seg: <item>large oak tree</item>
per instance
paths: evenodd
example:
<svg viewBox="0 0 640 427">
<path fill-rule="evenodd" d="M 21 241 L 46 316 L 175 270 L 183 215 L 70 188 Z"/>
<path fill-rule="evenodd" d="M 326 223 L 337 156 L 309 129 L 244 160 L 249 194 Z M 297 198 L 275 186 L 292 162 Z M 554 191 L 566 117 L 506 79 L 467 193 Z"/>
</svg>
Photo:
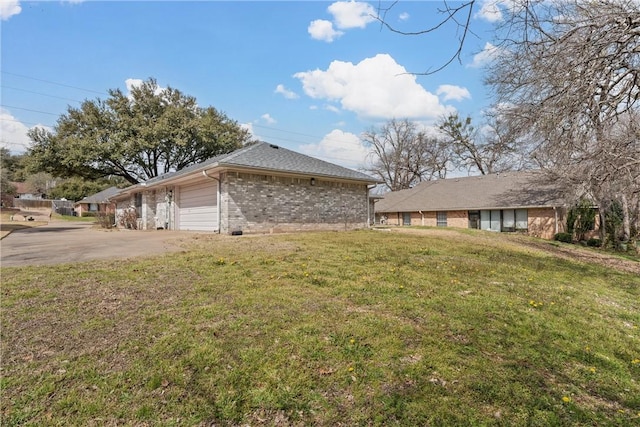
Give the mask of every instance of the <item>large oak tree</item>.
<svg viewBox="0 0 640 427">
<path fill-rule="evenodd" d="M 37 128 L 32 129 L 29 135 L 33 142 L 28 153 L 36 168 L 63 177 L 77 176 L 92 179 L 109 176 L 118 176 L 133 184 L 203 161 L 213 156 L 232 151 L 251 141 L 250 133 L 215 108 L 198 106 L 196 99 L 170 87 L 160 88 L 155 79 L 150 79 L 131 89 L 129 96 L 118 89 L 109 90 L 108 99 L 85 100 L 79 108 L 69 107 L 67 113 L 59 118 L 52 132 Z"/>
</svg>

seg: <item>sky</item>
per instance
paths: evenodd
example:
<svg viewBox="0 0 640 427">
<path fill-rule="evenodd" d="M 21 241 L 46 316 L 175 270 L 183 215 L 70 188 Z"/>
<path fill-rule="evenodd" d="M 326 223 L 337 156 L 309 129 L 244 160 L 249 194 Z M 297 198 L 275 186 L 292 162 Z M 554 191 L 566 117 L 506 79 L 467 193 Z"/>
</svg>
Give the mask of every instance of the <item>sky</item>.
<svg viewBox="0 0 640 427">
<path fill-rule="evenodd" d="M 363 132 L 379 128 L 391 119 L 409 119 L 427 128 L 452 111 L 478 120 L 491 103 L 488 89 L 483 86 L 483 66 L 497 50 L 491 43 L 493 25 L 501 19 L 499 0 L 480 1 L 472 12 L 472 33 L 467 36 L 461 56 L 443 70 L 424 76 L 425 72 L 439 68 L 456 52 L 461 32 L 455 25 L 448 25 L 431 34 L 407 36 L 389 30 L 373 17 L 384 11 L 386 22 L 399 31 L 412 32 L 424 30 L 441 20 L 442 1 L 401 1 L 396 3 L 373 1 L 232 1 L 39 1 L 0 0 L 1 61 L 0 66 L 0 145 L 19 155 L 30 146 L 26 131 L 36 125 L 52 130 L 58 118 L 70 107 L 79 107 L 83 99 L 107 99 L 109 89 L 120 89 L 124 92 L 144 80 L 154 77 L 162 88 L 170 86 L 196 98 L 200 107 L 212 106 L 251 130 L 255 138 L 357 170 L 367 164 L 369 149 L 360 138 Z"/>
</svg>

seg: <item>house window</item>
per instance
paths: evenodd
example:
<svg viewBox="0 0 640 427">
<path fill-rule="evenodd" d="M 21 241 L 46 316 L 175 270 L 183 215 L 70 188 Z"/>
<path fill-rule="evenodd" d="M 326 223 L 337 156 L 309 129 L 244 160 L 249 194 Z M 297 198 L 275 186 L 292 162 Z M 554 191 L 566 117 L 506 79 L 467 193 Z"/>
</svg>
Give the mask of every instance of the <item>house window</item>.
<svg viewBox="0 0 640 427">
<path fill-rule="evenodd" d="M 89 211 L 92 212 L 97 212 L 99 210 L 98 205 L 97 203 L 89 203 Z"/>
<path fill-rule="evenodd" d="M 142 193 L 137 193 L 134 195 L 135 199 L 135 207 L 138 219 L 139 218 L 141 218 L 142 212 Z"/>
<path fill-rule="evenodd" d="M 528 229 L 528 213 L 527 209 L 517 209 L 515 210 L 516 230 L 519 231 L 527 231 Z"/>
<path fill-rule="evenodd" d="M 444 212 L 441 211 L 437 212 L 437 226 L 440 227 L 446 227 L 447 225 L 447 212 Z"/>
<path fill-rule="evenodd" d="M 481 229 L 491 231 L 501 231 L 501 210 L 481 210 L 480 215 Z"/>
<path fill-rule="evenodd" d="M 508 232 L 523 231 L 528 231 L 528 214 L 526 209 L 505 209 L 503 210 L 484 210 L 480 211 L 480 228 L 483 230 Z M 472 210 L 469 214 L 471 219 Z"/>
<path fill-rule="evenodd" d="M 412 225 L 411 224 L 411 213 L 409 212 L 404 212 L 403 215 L 403 225 L 408 226 Z"/>
<path fill-rule="evenodd" d="M 516 211 L 512 209 L 502 210 L 502 231 L 507 232 L 514 232 L 516 228 L 515 212 Z"/>
</svg>

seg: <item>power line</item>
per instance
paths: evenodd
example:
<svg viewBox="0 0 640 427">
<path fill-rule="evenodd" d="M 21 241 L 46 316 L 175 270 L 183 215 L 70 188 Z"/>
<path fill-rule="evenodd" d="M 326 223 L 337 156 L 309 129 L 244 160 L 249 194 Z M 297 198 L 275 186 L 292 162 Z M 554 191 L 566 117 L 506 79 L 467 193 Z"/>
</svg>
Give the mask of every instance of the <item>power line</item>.
<svg viewBox="0 0 640 427">
<path fill-rule="evenodd" d="M 17 146 L 25 146 L 25 144 L 16 142 L 11 142 L 3 140 L 0 140 L 0 144 L 12 145 Z"/>
<path fill-rule="evenodd" d="M 275 128 L 270 127 L 256 124 L 252 124 L 253 127 L 256 127 L 265 129 L 278 131 L 288 133 L 295 134 L 303 136 L 305 136 L 313 138 L 317 138 L 321 139 L 323 138 L 316 135 L 312 135 L 298 132 Z"/>
<path fill-rule="evenodd" d="M 71 88 L 88 92 L 105 95 L 109 95 L 107 93 L 90 89 L 83 88 L 71 85 L 56 82 L 48 80 L 42 79 L 15 73 L 7 72 L 9 71 L 0 70 L 0 72 L 4 74 L 11 75 L 23 78 L 42 82 L 59 86 L 64 87 Z"/>
<path fill-rule="evenodd" d="M 82 101 L 69 98 L 52 95 L 20 88 L 13 87 L 4 85 L 0 85 L 0 87 L 4 88 L 5 89 L 10 89 L 25 92 L 43 96 L 54 98 L 71 101 L 81 103 L 84 101 Z"/>
<path fill-rule="evenodd" d="M 0 121 L 10 121 L 17 122 L 23 124 L 27 124 L 37 126 L 42 126 L 53 127 L 54 125 L 45 124 L 41 123 L 28 122 L 15 119 L 4 118 L 0 118 Z"/>
<path fill-rule="evenodd" d="M 108 95 L 107 93 L 65 84 L 37 78 L 16 73 L 0 70 L 1 73 L 20 77 L 37 81 L 39 81 L 64 87 L 67 87 L 94 93 Z M 324 137 L 282 129 L 265 126 L 257 124 L 252 124 L 253 127 L 293 134 L 304 136 L 320 140 L 324 139 Z M 81 103 L 82 101 L 53 95 L 49 95 L 44 93 L 7 86 L 0 86 L 7 88 L 31 93 L 65 100 L 68 100 Z M 52 115 L 60 115 L 57 113 L 44 112 L 18 107 L 11 107 L 7 106 L 5 107 L 19 109 L 27 111 L 35 112 Z M 328 139 L 337 142 L 346 142 L 335 139 Z M 301 141 L 296 141 L 288 140 L 294 142 L 299 142 Z"/>
<path fill-rule="evenodd" d="M 5 104 L 0 104 L 0 107 L 10 108 L 15 109 L 44 114 L 58 116 L 60 115 L 56 113 L 47 112 L 36 110 L 25 108 L 7 105 Z"/>
</svg>

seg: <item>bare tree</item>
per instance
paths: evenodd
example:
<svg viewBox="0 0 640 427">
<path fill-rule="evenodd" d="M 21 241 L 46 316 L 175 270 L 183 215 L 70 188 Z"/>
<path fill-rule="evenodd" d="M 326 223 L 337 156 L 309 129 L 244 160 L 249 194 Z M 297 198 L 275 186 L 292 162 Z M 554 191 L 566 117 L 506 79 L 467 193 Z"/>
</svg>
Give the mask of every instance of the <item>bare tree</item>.
<svg viewBox="0 0 640 427">
<path fill-rule="evenodd" d="M 474 170 L 483 175 L 500 172 L 516 168 L 517 164 L 515 157 L 516 151 L 514 142 L 505 132 L 504 125 L 498 115 L 493 115 L 482 131 L 478 130 L 473 126 L 471 116 L 462 120 L 456 112 L 444 117 L 439 121 L 438 126 L 443 135 L 443 141 L 451 153 L 450 158 L 453 169 L 465 169 L 469 172 Z"/>
<path fill-rule="evenodd" d="M 434 69 L 429 68 L 425 72 L 413 74 L 420 74 L 427 75 L 436 73 L 442 70 L 456 60 L 461 61 L 461 55 L 467 38 L 472 32 L 471 25 L 471 21 L 477 6 L 477 0 L 468 0 L 453 3 L 443 0 L 441 7 L 437 10 L 441 16 L 433 25 L 417 31 L 409 32 L 400 30 L 395 27 L 386 20 L 387 13 L 393 9 L 399 2 L 395 1 L 386 7 L 379 5 L 378 10 L 378 15 L 374 17 L 380 22 L 382 26 L 395 33 L 408 36 L 422 36 L 436 33 L 441 30 L 446 26 L 454 26 L 458 35 L 458 42 L 454 51 L 446 61 Z"/>
<path fill-rule="evenodd" d="M 634 197 L 638 184 L 637 171 L 640 153 L 633 126 L 637 123 L 640 95 L 640 3 L 633 0 L 577 0 L 558 2 L 517 0 L 513 2 L 509 17 L 499 30 L 500 55 L 490 68 L 488 83 L 495 89 L 498 104 L 506 105 L 511 129 L 536 144 L 530 153 L 540 164 L 564 182 L 571 191 L 588 193 L 600 206 L 601 226 L 604 231 L 606 209 L 615 199 L 627 206 L 625 215 L 629 216 L 629 199 Z"/>
<path fill-rule="evenodd" d="M 390 191 L 395 191 L 410 188 L 422 181 L 446 177 L 446 168 L 449 160 L 447 151 L 441 142 L 435 138 L 429 137 L 423 132 L 418 131 L 415 124 L 406 119 L 402 120 L 392 119 L 379 129 L 373 128 L 363 134 L 363 141 L 371 147 L 370 159 L 372 165 L 365 170 L 381 179 Z"/>
</svg>

